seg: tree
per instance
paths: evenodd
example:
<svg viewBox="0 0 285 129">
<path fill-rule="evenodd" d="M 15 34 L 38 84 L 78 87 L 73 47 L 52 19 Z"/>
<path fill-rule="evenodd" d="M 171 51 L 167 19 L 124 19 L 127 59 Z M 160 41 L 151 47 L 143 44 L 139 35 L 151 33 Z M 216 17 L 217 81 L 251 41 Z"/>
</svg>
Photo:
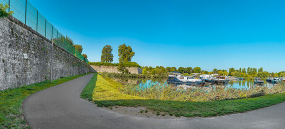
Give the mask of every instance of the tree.
<svg viewBox="0 0 285 129">
<path fill-rule="evenodd" d="M 246 69 L 244 67 L 242 70 L 243 71 L 241 72 L 246 74 Z"/>
<path fill-rule="evenodd" d="M 223 75 L 227 76 L 225 75 L 228 75 L 228 73 L 229 72 L 225 71 L 224 70 Z"/>
<path fill-rule="evenodd" d="M 145 67 L 142 71 L 142 74 L 147 74 L 147 69 Z"/>
<path fill-rule="evenodd" d="M 216 75 L 218 71 L 215 67 L 213 70 L 214 75 L 215 73 Z"/>
<path fill-rule="evenodd" d="M 119 62 L 131 62 L 132 57 L 135 55 L 135 52 L 133 52 L 131 47 L 130 46 L 126 46 L 125 42 L 124 44 L 119 46 L 118 50 Z"/>
<path fill-rule="evenodd" d="M 77 49 L 78 52 L 82 53 L 83 50 L 82 45 L 78 45 L 76 44 L 74 45 L 75 49 Z"/>
<path fill-rule="evenodd" d="M 225 73 L 221 70 L 219 70 L 218 73 L 219 75 L 223 75 L 221 74 Z"/>
<path fill-rule="evenodd" d="M 257 70 L 258 69 L 254 68 L 252 70 L 252 75 L 256 75 L 257 74 Z"/>
<path fill-rule="evenodd" d="M 113 57 L 112 50 L 113 50 L 111 46 L 109 45 L 107 45 L 103 47 L 102 52 L 101 58 L 101 62 L 106 62 L 110 63 L 113 62 Z"/>
<path fill-rule="evenodd" d="M 170 72 L 171 67 L 166 67 L 166 72 Z"/>
<path fill-rule="evenodd" d="M 233 76 L 232 75 L 234 71 L 235 73 L 235 69 L 234 68 L 230 68 L 229 71 L 229 75 Z"/>
<path fill-rule="evenodd" d="M 185 69 L 186 68 L 180 67 L 178 68 L 178 72 L 183 73 L 184 73 Z"/>
<path fill-rule="evenodd" d="M 155 70 L 157 69 L 152 69 L 151 72 L 152 75 L 155 75 L 157 71 Z"/>
<path fill-rule="evenodd" d="M 177 71 L 176 67 L 172 67 L 170 68 L 175 70 L 173 71 Z"/>
<path fill-rule="evenodd" d="M 118 68 L 118 71 L 122 72 L 123 75 L 125 72 L 125 68 L 123 62 L 119 62 L 119 64 L 117 68 Z"/>
<path fill-rule="evenodd" d="M 190 74 L 192 73 L 192 67 L 187 67 L 186 70 L 187 73 Z"/>
<path fill-rule="evenodd" d="M 195 67 L 194 69 L 194 73 L 200 73 L 201 72 L 201 68 L 199 67 Z"/>
<path fill-rule="evenodd" d="M 162 74 L 166 73 L 166 69 L 162 66 L 161 65 L 160 70 Z"/>
<path fill-rule="evenodd" d="M 278 73 L 274 73 L 274 77 L 279 77 Z"/>
<path fill-rule="evenodd" d="M 263 72 L 263 67 L 262 67 L 258 69 L 258 73 L 261 72 Z"/>
<path fill-rule="evenodd" d="M 149 74 L 150 72 L 151 74 L 152 69 L 153 69 L 151 65 L 147 70 Z"/>
<path fill-rule="evenodd" d="M 87 55 L 85 54 L 81 55 L 86 59 L 87 59 Z"/>
<path fill-rule="evenodd" d="M 247 70 L 247 74 L 250 74 L 251 70 L 250 72 L 250 67 L 248 67 Z"/>
</svg>

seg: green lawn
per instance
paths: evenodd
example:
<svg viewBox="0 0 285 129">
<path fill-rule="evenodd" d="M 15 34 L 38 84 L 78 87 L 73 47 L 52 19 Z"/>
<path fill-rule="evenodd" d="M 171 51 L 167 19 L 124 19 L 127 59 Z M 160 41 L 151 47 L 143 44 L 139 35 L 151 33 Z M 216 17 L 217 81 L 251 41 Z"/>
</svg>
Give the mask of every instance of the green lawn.
<svg viewBox="0 0 285 129">
<path fill-rule="evenodd" d="M 30 128 L 26 123 L 23 116 L 22 103 L 25 98 L 32 94 L 37 92 L 62 83 L 78 78 L 87 74 L 81 74 L 83 75 L 79 75 L 68 77 L 58 79 L 51 82 L 50 81 L 46 81 L 27 86 L 20 87 L 12 89 L 8 89 L 0 92 L 0 129 L 3 128 Z"/>
<path fill-rule="evenodd" d="M 280 93 L 276 94 L 272 94 L 253 98 L 247 98 L 231 100 L 204 102 L 177 101 L 155 100 L 154 99 L 138 100 L 95 100 L 94 102 L 100 107 L 107 107 L 122 106 L 135 107 L 140 106 L 145 107 L 149 110 L 152 110 L 158 112 L 165 112 L 170 115 L 190 117 L 197 117 L 195 116 L 203 117 L 218 116 L 249 111 L 277 104 L 285 101 L 285 93 Z M 82 93 L 82 98 L 87 98 L 91 101 L 92 96 L 94 89 L 96 86 L 97 75 L 94 75 L 89 84 L 85 88 Z"/>
</svg>

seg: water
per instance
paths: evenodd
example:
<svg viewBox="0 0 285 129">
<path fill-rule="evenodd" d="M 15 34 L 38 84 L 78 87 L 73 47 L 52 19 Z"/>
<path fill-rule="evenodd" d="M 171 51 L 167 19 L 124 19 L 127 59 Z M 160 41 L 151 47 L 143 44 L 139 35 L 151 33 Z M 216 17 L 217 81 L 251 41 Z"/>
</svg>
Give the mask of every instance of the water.
<svg viewBox="0 0 285 129">
<path fill-rule="evenodd" d="M 127 78 L 112 78 L 115 80 L 125 85 L 127 85 L 127 84 L 139 86 L 140 89 L 150 88 L 150 87 L 155 85 L 159 85 L 163 86 L 163 87 L 168 85 L 167 83 L 167 79 L 145 79 Z M 231 81 L 227 84 L 221 85 L 225 87 L 225 89 L 232 88 L 236 89 L 247 90 L 253 87 L 258 86 L 264 86 L 270 88 L 271 88 L 275 85 L 271 83 L 269 83 L 264 80 L 264 84 L 255 84 L 253 80 L 243 80 L 241 81 Z M 214 84 L 213 85 L 205 86 L 206 87 L 214 87 L 218 85 Z M 172 86 L 176 87 L 178 85 L 172 84 Z M 219 86 L 221 86 L 220 84 Z"/>
<path fill-rule="evenodd" d="M 231 81 L 227 84 L 223 85 L 227 88 L 226 89 L 230 88 L 247 90 L 253 87 L 258 86 L 262 86 L 270 88 L 271 88 L 275 85 L 273 83 L 269 83 L 265 81 L 264 80 L 264 84 L 255 84 L 253 80 L 244 80 L 242 81 Z"/>
</svg>

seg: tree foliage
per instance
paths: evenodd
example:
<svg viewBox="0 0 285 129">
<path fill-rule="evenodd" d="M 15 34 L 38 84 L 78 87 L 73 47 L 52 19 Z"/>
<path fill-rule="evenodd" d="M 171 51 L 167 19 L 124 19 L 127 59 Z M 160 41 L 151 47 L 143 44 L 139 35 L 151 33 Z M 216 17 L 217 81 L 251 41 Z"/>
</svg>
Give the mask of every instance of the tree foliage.
<svg viewBox="0 0 285 129">
<path fill-rule="evenodd" d="M 118 50 L 119 62 L 131 62 L 132 57 L 135 55 L 135 51 L 134 53 L 131 47 L 132 46 L 126 46 L 125 42 L 124 44 L 119 46 Z"/>
<path fill-rule="evenodd" d="M 109 45 L 107 45 L 103 47 L 101 57 L 101 62 L 105 62 L 109 63 L 113 62 L 113 57 L 112 50 L 113 50 L 111 46 Z"/>
<path fill-rule="evenodd" d="M 85 54 L 81 55 L 86 59 L 87 59 L 87 55 Z"/>
<path fill-rule="evenodd" d="M 142 74 L 147 74 L 147 69 L 145 67 L 142 71 Z"/>
<path fill-rule="evenodd" d="M 194 73 L 200 73 L 201 72 L 201 68 L 199 67 L 195 67 L 194 69 Z"/>
<path fill-rule="evenodd" d="M 77 50 L 78 52 L 82 53 L 83 50 L 82 45 L 75 44 L 74 46 Z"/>
<path fill-rule="evenodd" d="M 219 73 L 218 72 L 218 71 L 215 67 L 213 70 L 214 75 L 215 74 Z"/>
<path fill-rule="evenodd" d="M 90 65 L 103 66 L 119 66 L 119 63 L 114 63 L 100 62 L 89 62 Z M 125 65 L 123 66 L 128 67 L 137 67 L 141 68 L 141 66 L 135 62 L 128 62 L 123 64 Z"/>
</svg>

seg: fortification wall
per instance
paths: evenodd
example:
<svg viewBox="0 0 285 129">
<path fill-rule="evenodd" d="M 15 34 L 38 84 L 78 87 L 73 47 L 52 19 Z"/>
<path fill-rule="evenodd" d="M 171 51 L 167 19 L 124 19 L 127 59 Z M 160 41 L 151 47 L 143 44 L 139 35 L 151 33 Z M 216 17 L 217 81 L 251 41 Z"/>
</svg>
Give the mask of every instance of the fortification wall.
<svg viewBox="0 0 285 129">
<path fill-rule="evenodd" d="M 0 91 L 5 89 L 18 87 L 32 84 L 40 82 L 47 80 L 76 75 L 85 73 L 90 72 L 95 72 L 92 67 L 60 47 L 52 43 L 51 41 L 21 22 L 11 16 L 7 18 L 0 18 Z M 52 78 L 51 77 L 51 70 L 52 72 Z"/>
<path fill-rule="evenodd" d="M 119 72 L 117 67 L 119 66 L 99 66 L 91 65 L 91 66 L 95 71 L 100 72 L 116 73 L 122 73 L 120 72 Z M 126 67 L 131 74 L 142 74 L 142 70 L 141 68 L 133 67 Z"/>
</svg>

